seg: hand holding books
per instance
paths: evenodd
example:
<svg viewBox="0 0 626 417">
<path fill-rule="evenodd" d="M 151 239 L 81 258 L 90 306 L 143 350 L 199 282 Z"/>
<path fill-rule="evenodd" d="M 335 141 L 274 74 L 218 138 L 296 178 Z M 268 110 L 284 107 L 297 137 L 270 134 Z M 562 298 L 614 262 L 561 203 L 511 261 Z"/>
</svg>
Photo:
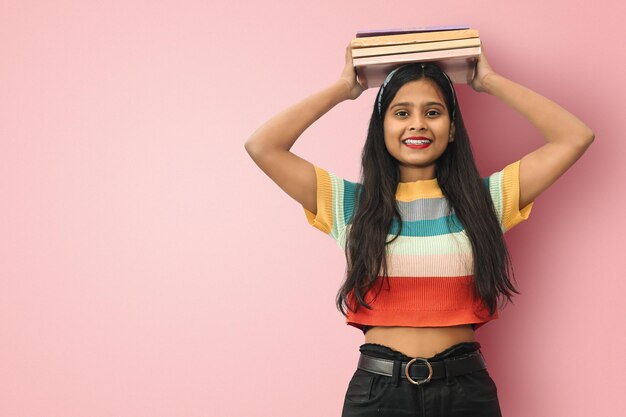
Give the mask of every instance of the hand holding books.
<svg viewBox="0 0 626 417">
<path fill-rule="evenodd" d="M 349 93 L 348 99 L 349 98 L 353 100 L 360 96 L 363 91 L 368 88 L 367 81 L 363 80 L 358 80 L 356 74 L 355 68 L 353 67 L 352 60 L 353 60 L 352 55 L 351 45 L 349 43 L 346 48 L 345 59 L 345 66 L 341 75 L 340 80 L 346 83 L 348 87 Z"/>
<path fill-rule="evenodd" d="M 488 75 L 496 73 L 491 67 L 488 62 L 485 55 L 485 49 L 483 45 L 481 53 L 477 60 L 476 69 L 475 73 L 473 78 L 469 84 L 471 88 L 478 92 L 483 92 L 487 90 L 485 90 L 484 81 Z"/>
</svg>

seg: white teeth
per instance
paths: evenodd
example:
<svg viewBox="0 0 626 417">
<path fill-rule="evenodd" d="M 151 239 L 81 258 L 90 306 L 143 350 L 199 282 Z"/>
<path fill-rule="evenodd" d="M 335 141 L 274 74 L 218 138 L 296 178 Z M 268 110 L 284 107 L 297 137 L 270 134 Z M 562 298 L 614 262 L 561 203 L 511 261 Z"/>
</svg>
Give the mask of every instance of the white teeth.
<svg viewBox="0 0 626 417">
<path fill-rule="evenodd" d="M 431 141 L 426 139 L 415 140 L 413 139 L 408 139 L 404 141 L 407 144 L 427 144 L 431 143 Z"/>
</svg>

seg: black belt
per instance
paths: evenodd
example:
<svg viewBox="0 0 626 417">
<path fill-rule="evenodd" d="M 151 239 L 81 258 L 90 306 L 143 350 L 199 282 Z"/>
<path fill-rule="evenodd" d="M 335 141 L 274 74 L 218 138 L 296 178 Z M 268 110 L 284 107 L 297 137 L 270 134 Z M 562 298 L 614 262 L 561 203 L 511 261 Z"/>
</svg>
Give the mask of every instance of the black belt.
<svg viewBox="0 0 626 417">
<path fill-rule="evenodd" d="M 480 351 L 477 351 L 472 353 L 455 357 L 434 361 L 429 361 L 425 358 L 416 357 L 408 362 L 400 362 L 399 373 L 401 378 L 407 379 L 412 383 L 418 385 L 429 382 L 432 379 L 444 378 L 449 375 L 455 376 L 484 369 L 486 369 L 486 363 Z M 394 363 L 398 366 L 397 361 L 369 356 L 361 352 L 358 363 L 358 368 L 370 372 L 382 375 L 393 376 Z"/>
</svg>

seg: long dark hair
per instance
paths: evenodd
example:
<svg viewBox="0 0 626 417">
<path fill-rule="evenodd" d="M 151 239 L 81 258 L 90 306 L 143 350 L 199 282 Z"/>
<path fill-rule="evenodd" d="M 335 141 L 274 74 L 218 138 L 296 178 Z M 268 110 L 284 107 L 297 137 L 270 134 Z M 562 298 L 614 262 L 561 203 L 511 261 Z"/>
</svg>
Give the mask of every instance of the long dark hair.
<svg viewBox="0 0 626 417">
<path fill-rule="evenodd" d="M 378 277 L 382 267 L 383 279 L 389 280 L 385 247 L 400 235 L 402 226 L 401 217 L 395 197 L 400 175 L 398 162 L 388 151 L 385 145 L 383 123 L 386 110 L 399 89 L 406 83 L 424 77 L 434 81 L 444 96 L 447 108 L 453 109 L 454 139 L 435 163 L 435 171 L 438 184 L 464 228 L 471 244 L 473 254 L 474 300 L 482 299 L 491 316 L 496 312 L 498 299 L 504 295 L 509 302 L 513 293 L 521 294 L 509 280 L 509 275 L 514 276 L 511 261 L 489 192 L 477 169 L 467 133 L 453 87 L 437 64 L 428 62 L 423 65 L 413 64 L 405 65 L 396 71 L 382 92 L 380 113 L 375 102 L 369 125 L 367 138 L 362 151 L 361 180 L 356 189 L 355 208 L 346 236 L 345 254 L 347 262 L 346 278 L 337 295 L 336 302 L 337 308 L 346 316 L 346 307 L 355 312 L 361 306 L 372 309 L 363 297 L 378 281 L 377 296 L 383 283 Z M 400 226 L 396 235 L 388 241 L 389 230 L 394 218 Z M 348 296 L 353 289 L 357 303 L 349 303 Z"/>
</svg>

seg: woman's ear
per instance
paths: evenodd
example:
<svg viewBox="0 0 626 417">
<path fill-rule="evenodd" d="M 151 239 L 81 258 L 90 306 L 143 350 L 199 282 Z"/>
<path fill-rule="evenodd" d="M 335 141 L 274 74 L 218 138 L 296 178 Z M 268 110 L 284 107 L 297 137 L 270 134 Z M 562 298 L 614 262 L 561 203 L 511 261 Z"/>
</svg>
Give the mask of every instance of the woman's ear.
<svg viewBox="0 0 626 417">
<path fill-rule="evenodd" d="M 449 138 L 449 142 L 453 142 L 455 137 L 455 127 L 453 122 L 452 121 L 450 128 Z"/>
</svg>

